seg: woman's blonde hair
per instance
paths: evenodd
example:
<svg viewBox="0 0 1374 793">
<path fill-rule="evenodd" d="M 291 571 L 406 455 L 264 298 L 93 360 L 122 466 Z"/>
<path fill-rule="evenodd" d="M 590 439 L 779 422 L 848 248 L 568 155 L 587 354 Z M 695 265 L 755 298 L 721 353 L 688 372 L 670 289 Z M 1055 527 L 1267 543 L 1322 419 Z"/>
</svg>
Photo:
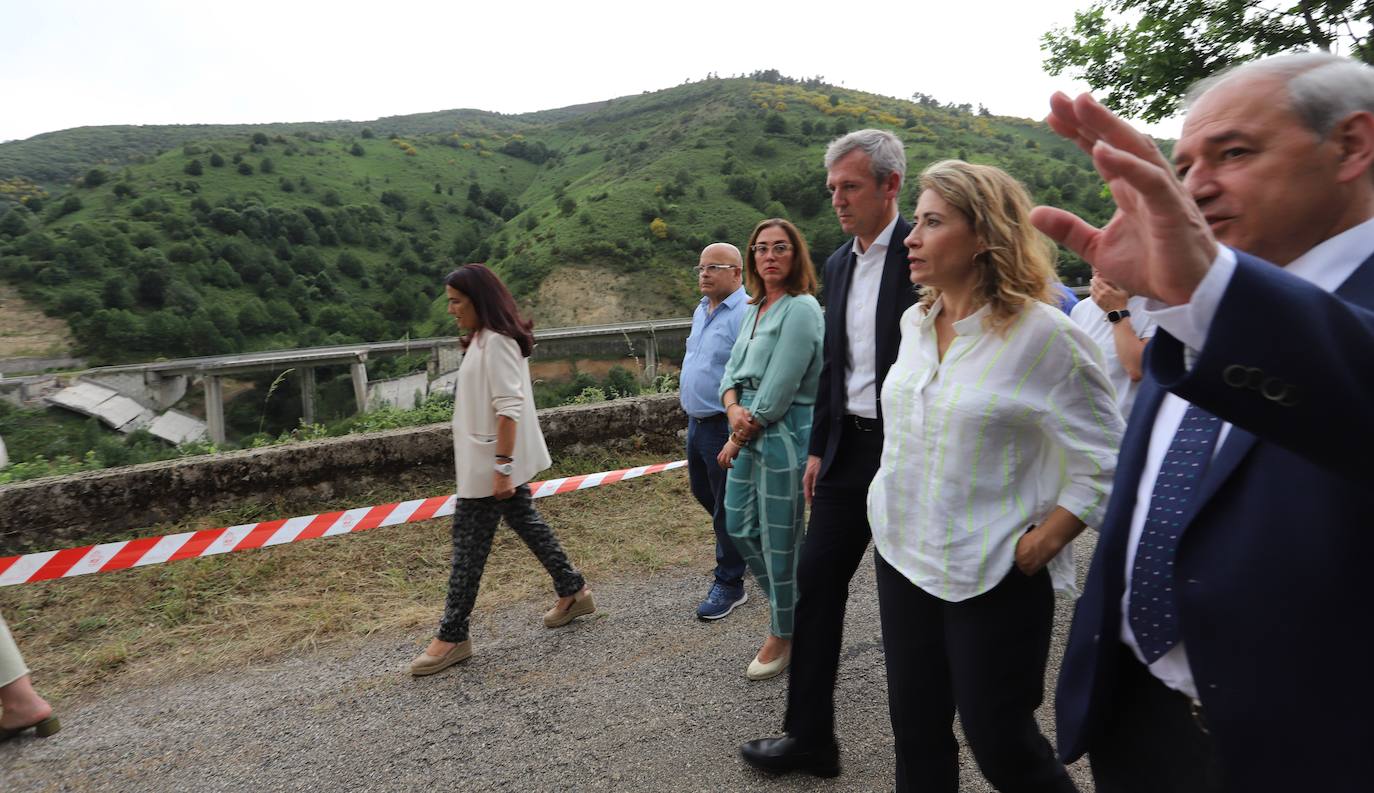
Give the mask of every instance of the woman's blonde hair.
<svg viewBox="0 0 1374 793">
<path fill-rule="evenodd" d="M 973 259 L 978 272 L 975 288 L 976 309 L 986 304 L 992 308 L 986 321 L 989 329 L 1003 332 L 1026 304 L 1034 301 L 1054 303 L 1053 284 L 1058 281 L 1053 265 L 1057 252 L 1051 241 L 1037 230 L 1028 219 L 1033 204 L 1025 188 L 1005 171 L 992 166 L 972 164 L 958 160 L 944 160 L 930 165 L 919 176 L 920 191 L 932 190 L 957 209 L 969 220 L 979 241 L 986 248 Z M 924 287 L 920 294 L 920 303 L 928 308 L 940 294 L 939 289 Z"/>
<path fill-rule="evenodd" d="M 754 295 L 749 302 L 753 304 L 761 302 L 767 294 L 757 266 L 756 256 L 753 248 L 760 234 L 766 229 L 776 227 L 782 229 L 788 237 L 793 248 L 792 267 L 784 285 L 788 294 L 794 296 L 805 293 L 813 295 L 817 292 L 818 280 L 805 238 L 799 229 L 790 221 L 780 218 L 770 218 L 759 222 L 751 233 L 746 249 L 746 258 L 744 272 L 746 289 Z"/>
</svg>

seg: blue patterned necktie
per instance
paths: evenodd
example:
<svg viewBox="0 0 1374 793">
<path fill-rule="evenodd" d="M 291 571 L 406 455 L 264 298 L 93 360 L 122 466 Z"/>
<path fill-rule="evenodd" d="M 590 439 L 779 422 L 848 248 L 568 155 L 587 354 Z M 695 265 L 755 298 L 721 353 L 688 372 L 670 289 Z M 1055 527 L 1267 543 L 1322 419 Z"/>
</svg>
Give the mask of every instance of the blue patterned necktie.
<svg viewBox="0 0 1374 793">
<path fill-rule="evenodd" d="M 1210 462 L 1222 422 L 1201 408 L 1190 403 L 1164 457 L 1152 491 L 1150 504 L 1133 564 L 1129 603 L 1129 624 L 1147 664 L 1153 663 L 1180 640 L 1174 584 L 1174 561 L 1183 531 L 1182 519 Z"/>
</svg>

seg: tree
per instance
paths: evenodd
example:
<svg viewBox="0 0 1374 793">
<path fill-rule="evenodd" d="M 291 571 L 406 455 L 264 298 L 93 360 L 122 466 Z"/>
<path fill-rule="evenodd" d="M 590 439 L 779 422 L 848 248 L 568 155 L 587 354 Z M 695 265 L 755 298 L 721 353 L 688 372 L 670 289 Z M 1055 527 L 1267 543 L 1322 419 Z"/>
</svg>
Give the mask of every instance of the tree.
<svg viewBox="0 0 1374 793">
<path fill-rule="evenodd" d="M 402 192 L 388 190 L 382 192 L 379 198 L 380 203 L 393 209 L 399 214 L 403 214 L 406 211 L 408 204 L 407 200 Z"/>
<path fill-rule="evenodd" d="M 104 283 L 102 289 L 102 302 L 105 308 L 118 309 L 131 308 L 133 301 L 128 285 L 122 276 L 110 276 Z"/>
<path fill-rule="evenodd" d="M 264 157 L 259 164 L 259 172 L 266 174 L 270 174 L 274 172 L 275 168 L 273 161 L 269 158 Z"/>
<path fill-rule="evenodd" d="M 81 199 L 75 195 L 70 195 L 63 200 L 63 202 L 54 209 L 56 210 L 49 212 L 53 219 L 60 218 L 80 210 L 83 206 Z"/>
<path fill-rule="evenodd" d="M 203 174 L 203 165 L 199 159 L 191 159 L 184 167 L 184 173 L 193 176 L 199 176 Z"/>
<path fill-rule="evenodd" d="M 217 168 L 223 166 L 225 162 L 224 158 L 217 152 L 213 152 L 210 157 L 209 160 L 210 165 Z"/>
<path fill-rule="evenodd" d="M 1168 0 L 1094 0 L 1087 10 L 1076 13 L 1073 29 L 1055 28 L 1042 36 L 1046 70 L 1054 76 L 1065 72 L 1106 93 L 1101 101 L 1120 114 L 1153 122 L 1172 115 L 1189 85 L 1227 66 L 1273 54 L 1312 49 L 1341 52 L 1368 63 L 1374 63 L 1374 43 L 1370 37 L 1370 19 L 1374 6 L 1369 0 L 1305 0 L 1299 3 L 1277 3 L 1267 0 L 1194 0 L 1185 4 Z"/>
<path fill-rule="evenodd" d="M 11 237 L 18 237 L 29 232 L 29 222 L 32 214 L 22 206 L 16 206 L 0 216 L 0 235 Z"/>
<path fill-rule="evenodd" d="M 246 162 L 240 162 L 237 169 L 239 174 L 246 175 L 252 175 L 254 171 L 252 165 Z"/>
<path fill-rule="evenodd" d="M 84 187 L 93 188 L 104 184 L 109 178 L 108 173 L 101 169 L 97 168 L 88 171 L 83 180 Z"/>
<path fill-rule="evenodd" d="M 361 144 L 355 141 L 352 145 L 349 151 L 351 155 L 358 157 L 364 157 L 365 151 Z"/>
</svg>

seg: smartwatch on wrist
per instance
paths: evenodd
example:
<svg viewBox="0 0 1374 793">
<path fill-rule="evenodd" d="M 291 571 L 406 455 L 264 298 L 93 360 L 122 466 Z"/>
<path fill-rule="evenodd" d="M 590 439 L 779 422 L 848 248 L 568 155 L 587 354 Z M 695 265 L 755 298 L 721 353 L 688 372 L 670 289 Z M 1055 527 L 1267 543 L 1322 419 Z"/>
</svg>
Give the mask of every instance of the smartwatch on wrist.
<svg viewBox="0 0 1374 793">
<path fill-rule="evenodd" d="M 1129 309 L 1124 309 L 1120 310 L 1107 311 L 1106 318 L 1110 323 L 1115 324 L 1126 318 L 1130 317 L 1131 313 Z"/>
</svg>

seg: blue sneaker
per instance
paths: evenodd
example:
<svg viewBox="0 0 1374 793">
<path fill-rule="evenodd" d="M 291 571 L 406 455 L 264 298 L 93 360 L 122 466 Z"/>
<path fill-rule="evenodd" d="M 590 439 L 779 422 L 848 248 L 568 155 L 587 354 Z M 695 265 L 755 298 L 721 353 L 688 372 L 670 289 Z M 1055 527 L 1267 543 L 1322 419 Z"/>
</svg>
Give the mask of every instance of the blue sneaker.
<svg viewBox="0 0 1374 793">
<path fill-rule="evenodd" d="M 747 601 L 747 594 L 741 586 L 737 591 L 715 583 L 706 597 L 699 606 L 697 610 L 697 618 L 704 620 L 718 620 L 727 616 L 738 606 Z"/>
</svg>

